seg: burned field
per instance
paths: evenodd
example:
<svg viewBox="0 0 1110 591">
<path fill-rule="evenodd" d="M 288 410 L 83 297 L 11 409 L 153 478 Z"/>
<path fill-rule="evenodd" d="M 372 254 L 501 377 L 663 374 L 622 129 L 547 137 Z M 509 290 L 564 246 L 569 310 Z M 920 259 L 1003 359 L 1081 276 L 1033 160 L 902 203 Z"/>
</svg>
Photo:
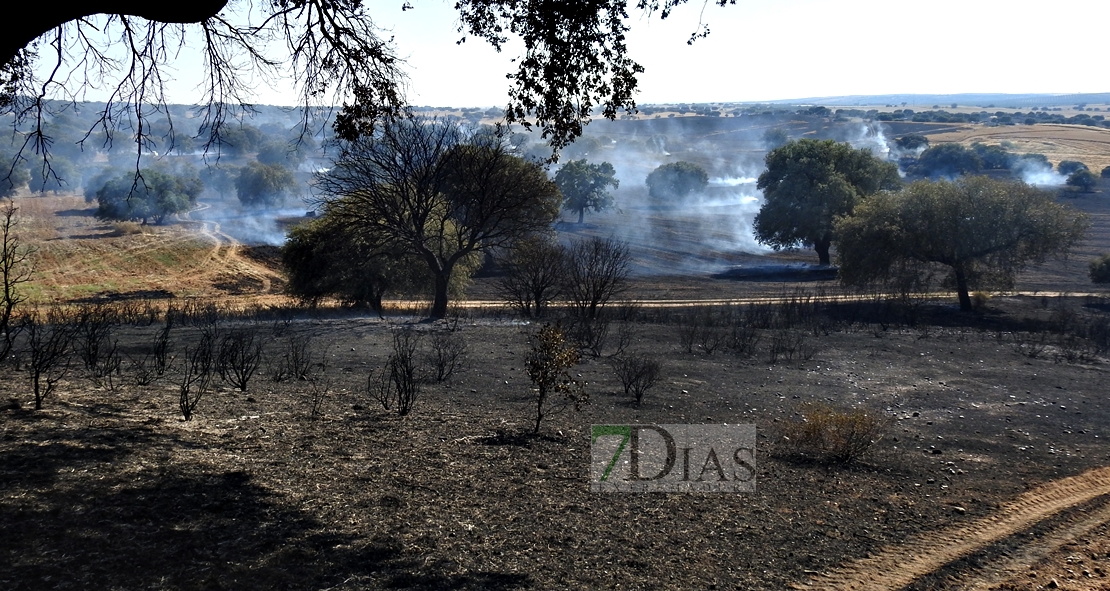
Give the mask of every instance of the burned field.
<svg viewBox="0 0 1110 591">
<path fill-rule="evenodd" d="M 573 371 L 591 395 L 588 406 L 551 415 L 533 436 L 534 394 L 523 367 L 534 325 L 483 314 L 430 325 L 362 318 L 220 318 L 218 314 L 181 314 L 171 330 L 166 375 L 140 387 L 137 361 L 151 355 L 162 321 L 131 317 L 109 331 L 123 360 L 121 374 L 93 379 L 78 361 L 39 410 L 31 410 L 27 372 L 4 367 L 9 402 L 2 414 L 3 585 L 11 589 L 84 588 L 781 588 L 814 580 L 858 559 L 896 551 L 907 539 L 944 548 L 934 533 L 967 528 L 1008 510 L 1008 503 L 1046 483 L 1108 465 L 1103 351 L 1097 341 L 1061 330 L 1062 318 L 1090 327 L 1103 316 L 1101 300 L 1019 298 L 997 303 L 992 315 L 949 322 L 947 305 L 927 305 L 915 326 L 869 319 L 866 307 L 832 310 L 801 298 L 788 305 L 691 310 L 642 308 L 633 321 L 613 321 L 612 337 Z M 588 492 L 590 423 L 754 423 L 758 430 L 756 492 L 743 494 L 597 494 Z M 995 588 L 1034 588 L 1055 578 L 1064 588 L 1098 588 L 1110 563 L 1098 541 L 1103 523 L 1088 524 L 1110 490 L 1102 479 L 1083 495 L 1027 520 L 916 579 L 911 588 L 951 588 L 953 580 L 982 582 L 992 566 L 1024 551 L 1033 558 Z M 261 363 L 243 392 L 214 376 L 189 421 L 182 421 L 179 406 L 183 369 L 202 332 L 247 330 L 263 343 Z M 845 464 L 826 462 L 782 441 L 809 402 L 865 411 L 882 420 L 883 436 L 868 452 Z M 407 416 L 381 407 L 368 377 L 383 370 L 403 323 L 419 337 L 416 357 L 423 372 L 439 365 L 429 354 L 448 341 L 466 346 L 459 365 L 444 382 L 427 379 Z M 638 406 L 626 395 L 610 364 L 621 334 L 627 350 L 662 359 L 663 375 Z M 299 342 L 310 361 L 302 380 L 280 378 Z M 745 349 L 731 326 L 759 326 Z"/>
<path fill-rule="evenodd" d="M 96 588 L 483 589 L 614 588 L 1109 589 L 1110 419 L 1105 384 L 1110 332 L 1109 301 L 1086 277 L 1087 262 L 1110 249 L 1110 218 L 1102 192 L 1067 200 L 1091 216 L 1092 231 L 1067 261 L 1051 261 L 1019 276 L 1014 294 L 992 294 L 975 313 L 961 313 L 950 294 L 903 303 L 844 290 L 825 277 L 765 274 L 760 266 L 813 263 L 812 252 L 751 254 L 697 246 L 737 228 L 712 199 L 691 207 L 630 206 L 558 228 L 566 237 L 605 237 L 616 227 L 654 231 L 626 233 L 638 275 L 603 327 L 566 326 L 583 359 L 569 371 L 590 400 L 578 410 L 554 407 L 534 434 L 537 394 L 525 368 L 541 321 L 522 320 L 495 301 L 494 277 L 479 277 L 446 321 L 426 322 L 399 309 L 385 318 L 342 309 L 300 309 L 284 299 L 275 250 L 244 247 L 208 219 L 147 233 L 118 236 L 68 195 L 27 201 L 46 212 L 25 226 L 44 248 L 45 271 L 33 297 L 73 301 L 43 329 L 69 328 L 78 353 L 38 374 L 54 386 L 35 408 L 33 356 L 25 342 L 0 370 L 5 389 L 0 404 L 0 586 L 12 589 Z M 736 494 L 589 493 L 591 424 L 755 424 L 756 491 Z M 659 377 L 637 404 L 613 367 L 635 357 L 659 362 Z M 874 443 L 837 454 L 856 426 Z M 811 426 L 826 439 L 822 446 L 804 438 Z M 108 319 L 97 333 L 87 319 L 98 314 Z M 411 363 L 395 364 L 403 340 Z M 403 396 L 392 374 L 409 375 Z M 197 357 L 206 340 L 214 358 Z"/>
</svg>

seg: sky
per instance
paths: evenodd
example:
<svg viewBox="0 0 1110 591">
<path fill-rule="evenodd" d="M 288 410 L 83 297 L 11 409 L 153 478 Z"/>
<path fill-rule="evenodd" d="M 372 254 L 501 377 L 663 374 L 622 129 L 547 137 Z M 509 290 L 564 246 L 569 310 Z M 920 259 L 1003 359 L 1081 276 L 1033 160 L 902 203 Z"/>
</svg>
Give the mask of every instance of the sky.
<svg viewBox="0 0 1110 591">
<path fill-rule="evenodd" d="M 721 7 L 696 1 L 678 8 L 666 21 L 630 9 L 628 44 L 632 58 L 645 67 L 636 101 L 641 104 L 685 102 L 743 102 L 827 96 L 908 93 L 1072 93 L 1109 91 L 1110 84 L 1100 62 L 1105 52 L 1104 27 L 1110 20 L 1110 2 L 1099 0 L 1024 3 L 996 0 L 935 0 L 909 3 L 886 0 L 738 0 L 736 5 Z M 365 0 L 368 12 L 394 39 L 398 54 L 405 58 L 410 82 L 408 98 L 413 105 L 468 107 L 505 106 L 509 73 L 519 45 L 511 45 L 500 55 L 485 42 L 474 38 L 459 46 L 454 0 L 410 0 L 413 8 L 402 11 L 403 0 Z M 171 102 L 192 102 L 189 91 L 200 71 L 199 64 L 183 58 L 177 65 L 177 82 L 170 88 Z M 259 83 L 257 102 L 264 104 L 295 104 L 296 96 L 287 80 L 269 88 Z M 711 34 L 689 46 L 686 42 L 701 19 L 710 26 Z"/>
</svg>

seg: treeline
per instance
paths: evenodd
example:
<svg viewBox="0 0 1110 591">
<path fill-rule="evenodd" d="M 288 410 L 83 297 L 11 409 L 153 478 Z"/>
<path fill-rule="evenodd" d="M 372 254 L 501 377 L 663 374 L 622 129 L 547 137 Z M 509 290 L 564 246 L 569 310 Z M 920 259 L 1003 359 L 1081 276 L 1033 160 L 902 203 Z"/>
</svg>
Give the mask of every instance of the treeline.
<svg viewBox="0 0 1110 591">
<path fill-rule="evenodd" d="M 875 119 L 881 121 L 907 121 L 927 123 L 981 123 L 1001 125 L 1066 124 L 1086 125 L 1100 127 L 1110 127 L 1110 122 L 1106 121 L 1105 115 L 1083 112 L 1070 117 L 1044 108 L 1023 113 L 1022 111 L 1011 112 L 997 111 L 992 113 L 987 111 L 964 113 L 953 113 L 943 110 L 935 110 L 915 112 L 911 109 L 900 109 L 889 112 L 850 110 L 837 110 L 838 114 Z M 1060 108 L 1055 108 L 1054 111 L 1060 111 Z"/>
</svg>

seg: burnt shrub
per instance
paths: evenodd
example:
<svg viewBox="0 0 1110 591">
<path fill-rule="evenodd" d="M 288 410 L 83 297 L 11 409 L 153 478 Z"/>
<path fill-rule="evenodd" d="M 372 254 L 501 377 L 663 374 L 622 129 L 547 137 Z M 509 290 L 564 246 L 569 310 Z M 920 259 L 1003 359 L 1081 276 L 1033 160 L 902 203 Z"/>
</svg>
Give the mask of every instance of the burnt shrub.
<svg viewBox="0 0 1110 591">
<path fill-rule="evenodd" d="M 467 351 L 467 343 L 459 332 L 449 330 L 435 331 L 430 337 L 428 350 L 425 356 L 425 362 L 429 369 L 429 377 L 436 382 L 442 382 L 448 380 L 461 366 L 465 359 Z"/>
<path fill-rule="evenodd" d="M 410 412 L 422 392 L 422 382 L 417 361 L 421 335 L 410 327 L 394 330 L 392 337 L 392 351 L 375 384 L 373 374 L 368 375 L 367 392 L 387 410 L 395 409 L 398 414 L 404 416 Z"/>
<path fill-rule="evenodd" d="M 241 391 L 246 391 L 248 383 L 260 366 L 263 354 L 263 344 L 257 327 L 244 327 L 231 330 L 220 339 L 217 358 L 217 368 L 220 375 L 223 380 Z"/>
<path fill-rule="evenodd" d="M 624 393 L 633 397 L 637 405 L 641 404 L 643 398 L 647 391 L 657 383 L 661 374 L 662 364 L 655 358 L 642 354 L 633 354 L 614 358 L 611 364 L 624 389 Z"/>
</svg>

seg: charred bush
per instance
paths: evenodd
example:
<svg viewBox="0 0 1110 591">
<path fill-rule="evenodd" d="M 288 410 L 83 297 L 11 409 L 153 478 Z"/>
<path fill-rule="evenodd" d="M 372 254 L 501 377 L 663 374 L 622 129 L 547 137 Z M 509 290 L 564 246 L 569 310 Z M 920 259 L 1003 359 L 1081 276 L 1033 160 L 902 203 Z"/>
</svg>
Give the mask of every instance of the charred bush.
<svg viewBox="0 0 1110 591">
<path fill-rule="evenodd" d="M 84 305 L 78 308 L 74 314 L 76 323 L 75 329 L 76 335 L 75 349 L 86 370 L 92 372 L 93 377 L 98 378 L 104 375 L 98 372 L 102 367 L 102 358 L 110 351 L 114 352 L 115 347 L 111 337 L 112 330 L 117 321 L 117 317 L 114 310 L 106 305 L 98 304 L 96 305 Z"/>
<path fill-rule="evenodd" d="M 433 332 L 429 340 L 429 349 L 425 356 L 425 362 L 430 369 L 431 379 L 437 382 L 447 381 L 462 364 L 467 352 L 467 344 L 460 332 L 447 330 Z"/>
<path fill-rule="evenodd" d="M 413 407 L 421 392 L 422 385 L 417 364 L 417 354 L 419 347 L 420 335 L 410 327 L 394 330 L 392 337 L 392 351 L 375 384 L 372 373 L 368 378 L 367 391 L 387 410 L 395 409 L 399 415 L 407 415 Z"/>
<path fill-rule="evenodd" d="M 807 336 L 803 331 L 784 328 L 773 330 L 768 350 L 768 362 L 775 365 L 779 360 L 792 361 L 796 359 L 809 360 L 816 354 L 817 348 L 809 342 Z"/>
<path fill-rule="evenodd" d="M 40 410 L 44 402 L 54 391 L 59 381 L 64 378 L 69 369 L 71 354 L 71 345 L 75 332 L 75 326 L 72 320 L 55 308 L 43 318 L 36 312 L 22 318 L 21 329 L 25 339 L 25 354 L 27 361 L 26 369 L 29 375 L 36 410 Z"/>
<path fill-rule="evenodd" d="M 497 282 L 498 295 L 523 316 L 530 317 L 542 317 L 551 301 L 559 295 L 565 272 L 567 254 L 566 249 L 553 240 L 543 236 L 535 236 L 524 239 L 512 247 L 501 262 L 504 272 Z"/>
<path fill-rule="evenodd" d="M 643 397 L 658 381 L 661 374 L 662 364 L 655 358 L 641 354 L 635 354 L 615 358 L 612 362 L 612 366 L 624 389 L 624 393 L 633 397 L 637 405 L 641 404 Z"/>
<path fill-rule="evenodd" d="M 248 383 L 260 366 L 263 355 L 263 345 L 258 328 L 253 326 L 233 329 L 220 339 L 217 360 L 217 369 L 222 379 L 241 391 L 246 391 Z"/>
<path fill-rule="evenodd" d="M 728 339 L 726 345 L 727 350 L 734 355 L 741 357 L 752 357 L 755 355 L 760 338 L 760 332 L 754 325 L 741 318 L 734 321 L 729 328 Z"/>
<path fill-rule="evenodd" d="M 676 329 L 680 345 L 686 353 L 703 352 L 707 355 L 711 355 L 726 343 L 728 334 L 727 327 L 723 325 L 723 318 L 714 315 L 712 311 L 703 307 L 687 310 L 679 320 Z"/>
<path fill-rule="evenodd" d="M 212 334 L 208 332 L 203 332 L 197 345 L 191 350 L 186 346 L 185 353 L 185 361 L 179 389 L 179 408 L 185 421 L 191 420 L 197 406 L 207 391 L 211 383 L 216 354 L 215 350 L 217 345 Z"/>
<path fill-rule="evenodd" d="M 589 320 L 598 318 L 605 306 L 616 297 L 626 292 L 628 288 L 628 278 L 631 272 L 631 255 L 627 245 L 623 241 L 595 238 L 579 240 L 567 250 L 562 289 L 577 317 Z"/>
<path fill-rule="evenodd" d="M 278 382 L 301 380 L 307 380 L 313 364 L 313 340 L 311 335 L 291 335 L 282 341 L 278 355 L 270 372 L 273 381 Z"/>
</svg>

